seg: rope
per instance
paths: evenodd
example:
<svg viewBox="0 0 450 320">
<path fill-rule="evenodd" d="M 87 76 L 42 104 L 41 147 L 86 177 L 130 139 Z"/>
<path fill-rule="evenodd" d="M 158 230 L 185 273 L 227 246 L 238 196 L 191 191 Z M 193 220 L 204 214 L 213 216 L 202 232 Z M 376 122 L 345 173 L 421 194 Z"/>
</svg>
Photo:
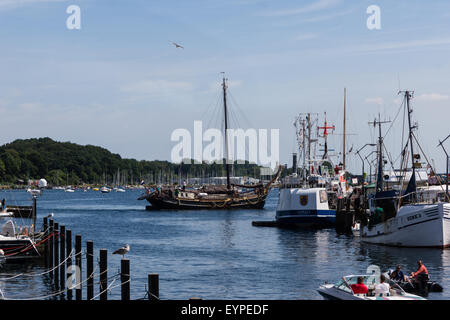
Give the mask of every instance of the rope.
<svg viewBox="0 0 450 320">
<path fill-rule="evenodd" d="M 111 284 L 107 286 L 107 288 L 96 295 L 89 300 L 93 300 L 101 295 L 107 291 L 110 290 L 111 287 L 114 282 L 120 277 L 116 277 L 111 283 Z"/>
<path fill-rule="evenodd" d="M 75 257 L 78 255 L 82 254 L 82 252 L 81 252 L 77 254 L 73 254 L 74 252 L 73 248 L 72 250 L 68 256 L 61 262 L 56 266 L 55 266 L 51 269 L 49 269 L 41 273 L 33 273 L 29 274 L 23 273 L 19 274 L 6 278 L 0 278 L 0 281 L 3 281 L 12 279 L 17 278 L 21 276 L 38 276 L 50 273 L 51 272 L 63 265 L 66 261 L 70 259 L 72 256 Z"/>
</svg>

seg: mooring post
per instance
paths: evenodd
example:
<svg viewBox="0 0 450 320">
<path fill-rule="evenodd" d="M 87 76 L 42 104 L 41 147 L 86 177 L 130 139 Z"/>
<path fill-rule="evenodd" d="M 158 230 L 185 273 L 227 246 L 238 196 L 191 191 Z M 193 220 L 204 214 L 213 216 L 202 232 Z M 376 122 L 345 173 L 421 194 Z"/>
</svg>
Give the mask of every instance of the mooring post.
<svg viewBox="0 0 450 320">
<path fill-rule="evenodd" d="M 54 284 L 56 288 L 59 288 L 59 271 L 58 266 L 60 262 L 59 261 L 59 235 L 60 237 L 59 230 L 59 223 L 54 223 L 54 231 L 55 235 L 54 240 L 54 265 L 55 269 L 53 270 L 54 276 Z"/>
<path fill-rule="evenodd" d="M 67 269 L 70 270 L 70 280 L 72 280 L 74 276 L 72 273 L 73 270 L 72 265 L 72 256 L 73 258 L 72 249 L 72 234 L 70 229 L 68 229 L 67 228 L 65 237 L 66 243 L 66 250 L 68 259 L 67 260 Z M 66 277 L 67 287 L 67 298 L 68 300 L 72 300 L 73 295 L 72 286 L 72 281 L 68 281 L 67 280 L 69 280 L 69 274 L 67 274 L 67 279 Z"/>
<path fill-rule="evenodd" d="M 50 219 L 49 224 L 49 235 L 50 237 L 48 241 L 49 245 L 48 256 L 48 268 L 50 271 L 53 267 L 53 257 L 54 249 L 53 251 L 54 241 L 54 223 L 53 219 Z M 53 275 L 53 272 L 49 272 L 49 275 L 52 279 Z"/>
<path fill-rule="evenodd" d="M 64 225 L 60 225 L 60 258 L 61 264 L 59 268 L 60 276 L 59 274 L 60 280 L 60 288 L 63 289 L 65 288 L 65 283 L 66 275 L 65 271 L 66 271 L 65 265 L 66 255 L 65 240 L 65 236 L 66 230 Z"/>
<path fill-rule="evenodd" d="M 75 258 L 78 276 L 77 274 L 77 282 L 79 281 L 81 284 L 82 280 L 82 257 L 81 253 L 82 249 L 82 240 L 81 235 L 77 234 L 75 237 L 75 252 L 76 256 Z M 81 285 L 77 285 L 76 292 L 76 300 L 82 300 L 82 287 Z"/>
<path fill-rule="evenodd" d="M 43 220 L 43 231 L 44 229 L 43 239 L 45 239 L 49 236 L 48 227 L 48 217 L 44 217 Z M 44 243 L 44 262 L 46 269 L 48 266 L 48 238 Z"/>
<path fill-rule="evenodd" d="M 159 274 L 148 274 L 148 289 L 149 287 L 148 299 L 151 301 L 158 301 L 159 299 Z"/>
<path fill-rule="evenodd" d="M 89 240 L 86 243 L 86 267 L 87 289 L 86 291 L 87 295 L 87 299 L 90 300 L 93 298 L 94 294 L 94 281 L 93 277 L 94 267 L 94 253 L 93 249 L 94 245 L 93 241 Z"/>
<path fill-rule="evenodd" d="M 105 249 L 100 249 L 100 300 L 107 300 L 107 290 L 106 292 L 107 284 L 107 250 Z"/>
<path fill-rule="evenodd" d="M 33 196 L 32 214 L 33 223 L 32 232 L 34 235 L 36 228 L 37 211 L 36 199 L 36 196 Z"/>
<path fill-rule="evenodd" d="M 121 259 L 121 300 L 130 300 L 130 263 L 129 259 Z"/>
</svg>

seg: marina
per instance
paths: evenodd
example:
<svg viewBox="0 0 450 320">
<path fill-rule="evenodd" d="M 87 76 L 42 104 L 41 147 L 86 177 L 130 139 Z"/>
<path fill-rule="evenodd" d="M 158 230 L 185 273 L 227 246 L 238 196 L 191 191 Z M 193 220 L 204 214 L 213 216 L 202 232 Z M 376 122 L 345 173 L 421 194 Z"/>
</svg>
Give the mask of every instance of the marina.
<svg viewBox="0 0 450 320">
<path fill-rule="evenodd" d="M 0 0 L 1 39 L 0 124 L 0 301 L 39 301 L 39 305 L 83 301 L 118 301 L 102 310 L 133 312 L 123 301 L 144 305 L 152 318 L 289 319 L 278 314 L 286 308 L 297 319 L 308 303 L 327 318 L 354 311 L 345 301 L 358 300 L 376 309 L 376 301 L 386 301 L 384 305 L 404 311 L 389 301 L 404 301 L 420 309 L 422 301 L 450 301 L 450 90 L 448 85 L 450 40 L 450 4 L 445 1 L 380 0 L 372 5 L 364 1 L 327 0 L 147 1 L 122 1 Z M 163 311 L 165 317 L 155 316 L 153 311 Z"/>
<path fill-rule="evenodd" d="M 98 263 L 100 247 L 108 250 L 108 267 L 113 275 L 119 271 L 121 256 L 112 255 L 112 251 L 128 243 L 132 249 L 126 256 L 130 261 L 130 299 L 140 299 L 145 296 L 149 273 L 159 273 L 159 293 L 161 299 L 187 299 L 194 297 L 209 299 L 322 299 L 317 290 L 320 284 L 336 282 L 340 274 L 364 273 L 369 265 L 377 265 L 384 270 L 392 269 L 396 264 L 401 264 L 404 270 L 415 271 L 418 256 L 425 262 L 432 279 L 444 286 L 444 291 L 430 293 L 427 299 L 449 299 L 449 281 L 446 275 L 450 270 L 450 254 L 448 250 L 416 248 L 395 248 L 362 243 L 356 237 L 336 233 L 335 229 L 302 230 L 277 228 L 257 228 L 252 226 L 252 221 L 274 219 L 277 202 L 277 191 L 273 190 L 269 195 L 264 210 L 241 210 L 191 211 L 146 211 L 138 200 L 139 190 L 122 193 L 104 193 L 78 190 L 73 193 L 66 193 L 62 190 L 47 190 L 37 203 L 38 221 L 52 213 L 55 220 L 73 230 L 73 237 L 79 233 L 83 239 L 83 253 L 86 239 L 95 242 L 94 261 Z M 44 274 L 38 277 L 22 277 L 0 282 L 0 288 L 7 298 L 16 299 L 44 296 L 56 291 Z M 30 274 L 45 272 L 46 268 L 42 263 L 18 265 L 13 263 L 3 264 L 0 270 L 0 278 L 10 277 L 19 273 Z M 30 195 L 23 190 L 3 191 L 2 195 L 21 203 L 29 203 Z M 109 300 L 121 300 L 120 286 L 107 295 Z M 97 285 L 94 293 L 99 294 Z"/>
</svg>

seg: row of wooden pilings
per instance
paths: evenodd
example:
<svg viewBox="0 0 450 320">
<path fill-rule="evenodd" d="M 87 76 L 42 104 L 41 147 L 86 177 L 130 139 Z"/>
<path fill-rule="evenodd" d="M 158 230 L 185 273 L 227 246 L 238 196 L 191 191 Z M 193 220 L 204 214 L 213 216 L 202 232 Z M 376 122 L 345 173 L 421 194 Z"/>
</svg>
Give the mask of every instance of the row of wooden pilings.
<svg viewBox="0 0 450 320">
<path fill-rule="evenodd" d="M 72 246 L 72 232 L 63 225 L 60 225 L 52 219 L 44 216 L 43 221 L 44 238 L 48 239 L 44 243 L 44 258 L 49 277 L 61 296 L 65 295 L 68 300 L 73 300 L 73 290 L 75 286 L 75 300 L 83 300 L 83 284 L 86 283 L 86 299 L 91 300 L 98 296 L 100 300 L 107 300 L 108 296 L 108 251 L 105 249 L 99 249 L 99 294 L 94 297 L 94 243 L 90 240 L 86 241 L 86 249 L 85 253 L 86 259 L 86 281 L 82 280 L 83 257 L 82 248 L 82 238 L 80 234 L 75 235 L 74 252 Z M 121 285 L 121 300 L 130 300 L 130 263 L 129 259 L 123 258 L 121 260 L 120 279 Z M 154 301 L 159 300 L 159 274 L 148 274 L 148 288 L 146 294 L 149 300 Z M 75 278 L 75 285 L 72 284 Z M 73 271 L 75 265 L 75 275 Z"/>
</svg>

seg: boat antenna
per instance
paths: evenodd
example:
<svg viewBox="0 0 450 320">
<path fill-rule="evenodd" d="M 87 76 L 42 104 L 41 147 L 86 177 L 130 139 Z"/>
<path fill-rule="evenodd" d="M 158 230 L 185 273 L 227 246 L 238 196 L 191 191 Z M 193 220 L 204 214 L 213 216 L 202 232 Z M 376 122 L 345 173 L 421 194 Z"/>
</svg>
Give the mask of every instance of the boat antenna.
<svg viewBox="0 0 450 320">
<path fill-rule="evenodd" d="M 390 123 L 392 121 L 381 121 L 380 114 L 378 116 L 378 122 L 376 119 L 372 122 L 369 122 L 369 125 L 373 125 L 375 128 L 378 124 L 379 129 L 378 154 L 378 168 L 376 186 L 376 191 L 377 193 L 383 191 L 383 169 L 384 165 L 383 160 L 383 138 L 381 129 L 381 125 L 386 123 Z"/>
</svg>

